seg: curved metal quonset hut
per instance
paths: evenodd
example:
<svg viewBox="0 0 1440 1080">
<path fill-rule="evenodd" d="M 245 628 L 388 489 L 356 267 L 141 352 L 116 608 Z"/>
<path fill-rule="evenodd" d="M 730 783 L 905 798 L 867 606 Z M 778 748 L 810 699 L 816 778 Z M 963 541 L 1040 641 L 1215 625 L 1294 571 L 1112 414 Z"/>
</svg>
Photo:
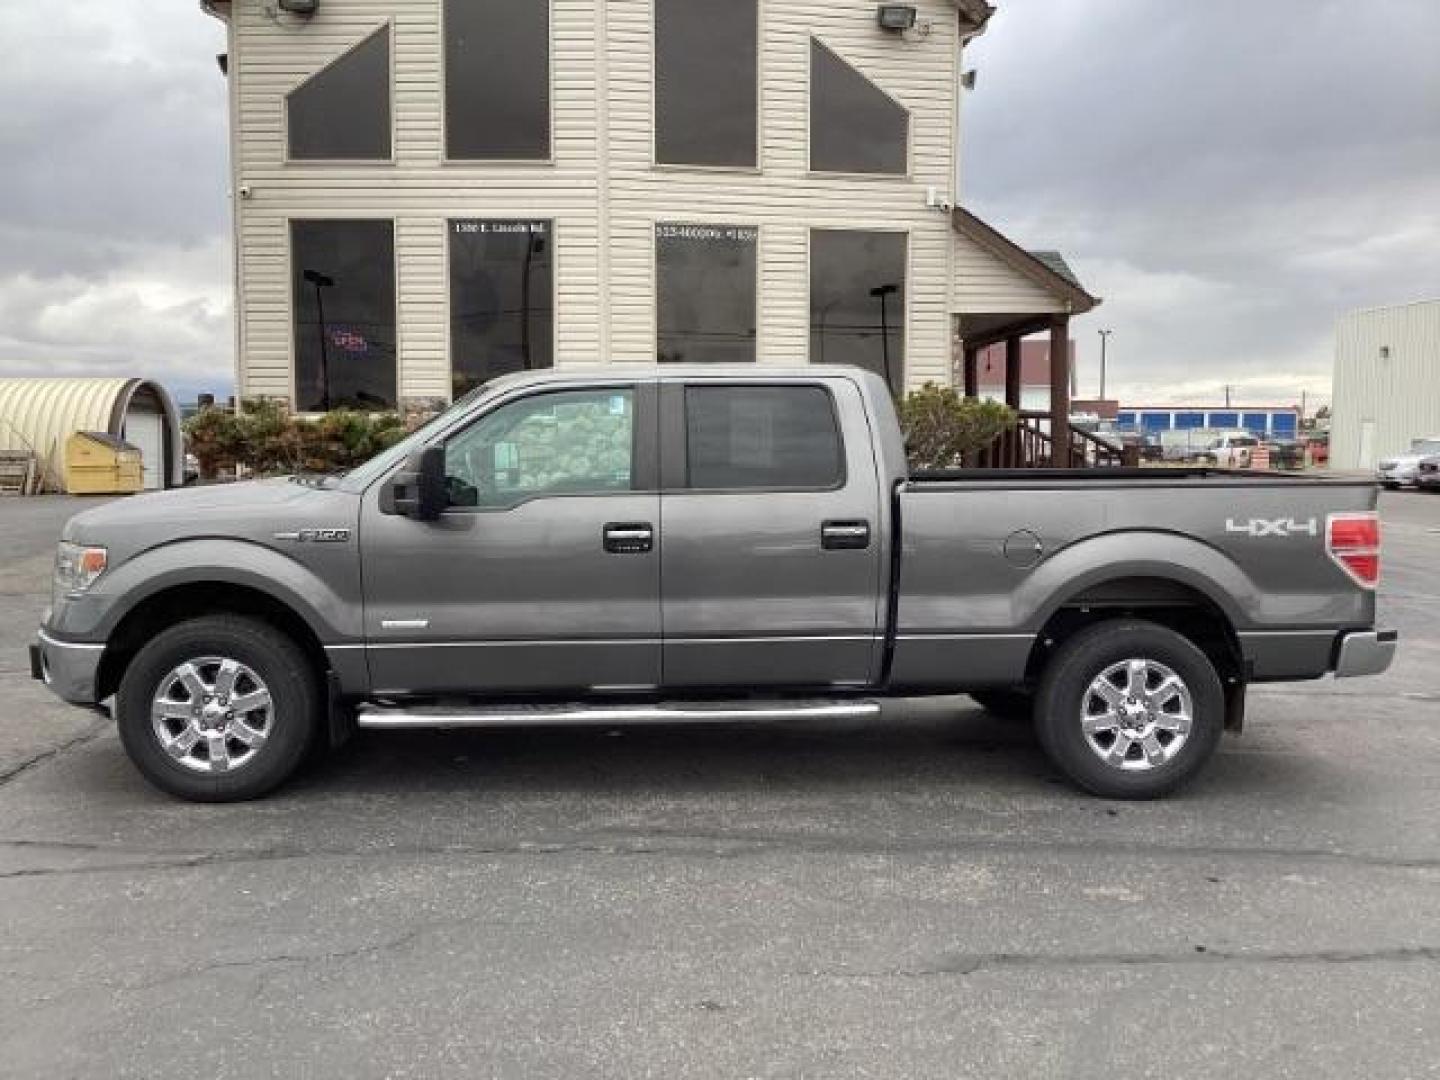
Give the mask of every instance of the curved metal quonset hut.
<svg viewBox="0 0 1440 1080">
<path fill-rule="evenodd" d="M 178 410 L 168 392 L 156 382 L 133 378 L 0 378 L 0 450 L 34 452 L 43 475 L 42 491 L 65 491 L 65 442 L 77 431 L 99 431 L 124 439 L 142 452 L 146 490 L 183 485 L 184 447 Z"/>
</svg>

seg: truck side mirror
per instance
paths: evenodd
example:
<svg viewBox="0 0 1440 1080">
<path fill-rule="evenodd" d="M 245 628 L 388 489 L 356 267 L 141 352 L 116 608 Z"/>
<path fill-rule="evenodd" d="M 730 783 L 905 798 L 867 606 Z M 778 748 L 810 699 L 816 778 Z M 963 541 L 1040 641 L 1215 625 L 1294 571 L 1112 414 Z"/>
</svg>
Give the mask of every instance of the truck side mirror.
<svg viewBox="0 0 1440 1080">
<path fill-rule="evenodd" d="M 379 509 L 383 514 L 409 517 L 421 521 L 435 521 L 448 504 L 448 499 L 444 473 L 445 458 L 443 446 L 428 446 L 410 455 L 404 467 L 384 483 L 379 495 Z"/>
</svg>

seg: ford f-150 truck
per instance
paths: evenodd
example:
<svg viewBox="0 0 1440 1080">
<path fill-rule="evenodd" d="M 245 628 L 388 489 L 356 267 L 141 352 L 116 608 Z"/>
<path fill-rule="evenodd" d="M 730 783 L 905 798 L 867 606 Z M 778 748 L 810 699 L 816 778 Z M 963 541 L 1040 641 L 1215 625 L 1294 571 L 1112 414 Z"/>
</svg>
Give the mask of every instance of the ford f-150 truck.
<svg viewBox="0 0 1440 1080">
<path fill-rule="evenodd" d="M 297 477 L 143 495 L 79 513 L 63 529 L 52 601 L 31 654 L 33 672 L 68 702 L 109 708 L 129 757 L 152 783 L 183 798 L 218 801 L 257 797 L 290 777 L 310 749 L 340 742 L 349 730 L 873 716 L 883 698 L 968 693 L 993 711 L 1031 718 L 1053 763 L 1079 786 L 1106 797 L 1157 797 L 1193 777 L 1211 756 L 1224 729 L 1240 728 L 1249 683 L 1375 674 L 1390 665 L 1397 635 L 1373 627 L 1380 552 L 1375 485 L 1365 482 L 1198 469 L 955 471 L 912 475 L 886 383 L 856 368 L 670 367 L 529 373 L 488 382 L 390 450 L 344 475 Z"/>
</svg>

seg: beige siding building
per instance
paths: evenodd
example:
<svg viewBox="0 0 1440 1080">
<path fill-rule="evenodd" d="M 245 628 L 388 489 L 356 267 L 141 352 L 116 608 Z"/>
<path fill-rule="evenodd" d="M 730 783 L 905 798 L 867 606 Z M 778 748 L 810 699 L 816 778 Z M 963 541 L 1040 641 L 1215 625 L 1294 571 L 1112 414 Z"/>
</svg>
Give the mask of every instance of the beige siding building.
<svg viewBox="0 0 1440 1080">
<path fill-rule="evenodd" d="M 685 360 L 854 362 L 889 374 L 897 389 L 951 379 L 961 334 L 968 348 L 1034 331 L 1064 334 L 1064 316 L 1095 304 L 1061 264 L 1034 258 L 959 210 L 956 175 L 963 47 L 993 12 L 982 0 L 918 0 L 881 11 L 869 0 L 258 0 L 204 0 L 204 9 L 228 22 L 240 394 L 285 398 L 302 410 L 446 397 L 492 375 L 525 367 Z"/>
<path fill-rule="evenodd" d="M 1407 452 L 1416 440 L 1440 437 L 1440 298 L 1352 312 L 1338 320 L 1333 383 L 1330 466 L 1339 469 L 1374 469 L 1381 460 Z"/>
</svg>

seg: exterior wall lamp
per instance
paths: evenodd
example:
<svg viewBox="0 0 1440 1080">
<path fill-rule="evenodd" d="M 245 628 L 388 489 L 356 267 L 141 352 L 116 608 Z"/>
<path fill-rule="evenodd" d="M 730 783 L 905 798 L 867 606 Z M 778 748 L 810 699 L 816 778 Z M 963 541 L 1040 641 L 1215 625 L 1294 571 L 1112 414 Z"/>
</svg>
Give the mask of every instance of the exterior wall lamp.
<svg viewBox="0 0 1440 1080">
<path fill-rule="evenodd" d="M 917 18 L 917 10 L 915 6 L 899 4 L 880 4 L 877 9 L 877 23 L 881 29 L 893 32 L 903 32 L 914 28 Z"/>
<path fill-rule="evenodd" d="M 287 13 L 307 17 L 313 16 L 318 10 L 320 0 L 277 0 L 279 9 Z"/>
</svg>

